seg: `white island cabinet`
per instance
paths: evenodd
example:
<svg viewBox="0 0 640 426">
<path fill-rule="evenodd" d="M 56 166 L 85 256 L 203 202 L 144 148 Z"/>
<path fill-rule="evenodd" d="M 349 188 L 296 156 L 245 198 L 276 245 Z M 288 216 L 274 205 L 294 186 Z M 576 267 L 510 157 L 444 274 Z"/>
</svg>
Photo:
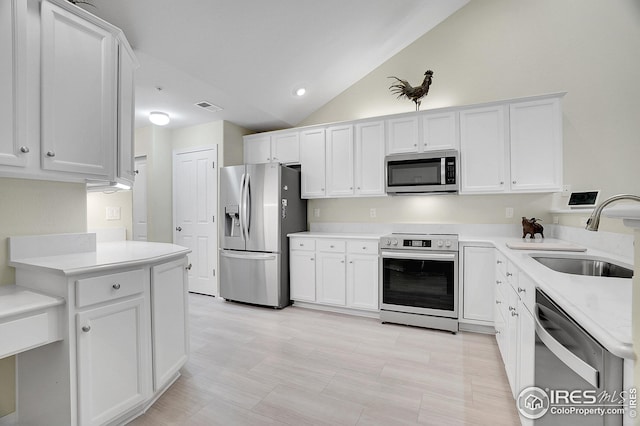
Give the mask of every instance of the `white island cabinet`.
<svg viewBox="0 0 640 426">
<path fill-rule="evenodd" d="M 16 268 L 16 282 L 18 286 L 64 300 L 60 322 L 60 341 L 17 354 L 17 414 L 19 424 L 99 425 L 122 424 L 142 413 L 179 375 L 179 370 L 186 362 L 188 355 L 187 310 L 187 259 L 188 249 L 171 244 L 126 241 L 96 244 L 95 234 L 63 234 L 10 238 L 10 265 Z"/>
</svg>

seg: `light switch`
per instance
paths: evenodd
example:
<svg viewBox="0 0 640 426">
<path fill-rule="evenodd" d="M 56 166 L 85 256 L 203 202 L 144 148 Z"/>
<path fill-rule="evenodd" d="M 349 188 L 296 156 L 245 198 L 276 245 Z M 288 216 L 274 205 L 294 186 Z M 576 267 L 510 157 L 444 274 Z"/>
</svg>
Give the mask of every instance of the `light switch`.
<svg viewBox="0 0 640 426">
<path fill-rule="evenodd" d="M 507 207 L 505 210 L 505 218 L 513 218 L 514 213 L 514 209 L 510 207 Z"/>
<path fill-rule="evenodd" d="M 121 208 L 116 206 L 117 207 L 106 207 L 106 220 L 110 221 L 111 220 L 120 220 L 121 218 Z"/>
</svg>

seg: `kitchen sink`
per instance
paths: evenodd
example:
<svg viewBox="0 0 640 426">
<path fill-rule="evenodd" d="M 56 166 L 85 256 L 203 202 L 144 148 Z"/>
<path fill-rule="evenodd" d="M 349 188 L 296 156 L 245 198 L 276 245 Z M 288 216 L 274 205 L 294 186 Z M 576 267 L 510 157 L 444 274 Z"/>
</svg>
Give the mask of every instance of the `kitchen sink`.
<svg viewBox="0 0 640 426">
<path fill-rule="evenodd" d="M 555 271 L 569 274 L 591 276 L 625 278 L 633 278 L 633 270 L 627 267 L 607 261 L 603 259 L 591 258 L 548 256 L 542 256 L 536 255 L 531 257 L 543 265 Z"/>
</svg>

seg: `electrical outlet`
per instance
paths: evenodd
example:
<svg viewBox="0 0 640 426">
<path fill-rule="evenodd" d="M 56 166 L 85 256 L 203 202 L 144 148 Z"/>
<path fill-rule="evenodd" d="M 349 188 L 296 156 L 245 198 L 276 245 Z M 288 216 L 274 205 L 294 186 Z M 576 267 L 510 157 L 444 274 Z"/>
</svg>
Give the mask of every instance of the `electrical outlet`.
<svg viewBox="0 0 640 426">
<path fill-rule="evenodd" d="M 514 209 L 511 207 L 507 207 L 505 210 L 505 218 L 513 218 L 514 213 Z"/>
<path fill-rule="evenodd" d="M 557 216 L 553 216 L 552 221 L 553 219 L 553 224 L 559 224 L 559 217 Z"/>
<path fill-rule="evenodd" d="M 319 218 L 320 216 L 320 209 L 318 208 L 314 208 L 313 213 L 315 218 Z"/>
<path fill-rule="evenodd" d="M 370 218 L 376 218 L 377 216 L 377 209 L 375 208 L 370 208 Z"/>
<path fill-rule="evenodd" d="M 571 190 L 571 185 L 563 185 L 561 195 L 564 197 L 569 197 L 571 193 L 572 189 Z"/>
<path fill-rule="evenodd" d="M 119 207 L 106 207 L 106 220 L 110 221 L 111 220 L 120 220 L 121 218 L 121 208 Z"/>
</svg>

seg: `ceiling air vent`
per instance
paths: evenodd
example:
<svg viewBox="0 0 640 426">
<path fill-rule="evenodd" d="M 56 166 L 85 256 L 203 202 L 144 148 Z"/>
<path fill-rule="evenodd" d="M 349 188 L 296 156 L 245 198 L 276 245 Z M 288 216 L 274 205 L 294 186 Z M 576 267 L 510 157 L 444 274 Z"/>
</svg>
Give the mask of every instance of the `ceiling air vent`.
<svg viewBox="0 0 640 426">
<path fill-rule="evenodd" d="M 223 108 L 206 101 L 201 101 L 194 104 L 199 107 L 207 110 L 211 112 L 217 112 L 223 110 Z"/>
</svg>

